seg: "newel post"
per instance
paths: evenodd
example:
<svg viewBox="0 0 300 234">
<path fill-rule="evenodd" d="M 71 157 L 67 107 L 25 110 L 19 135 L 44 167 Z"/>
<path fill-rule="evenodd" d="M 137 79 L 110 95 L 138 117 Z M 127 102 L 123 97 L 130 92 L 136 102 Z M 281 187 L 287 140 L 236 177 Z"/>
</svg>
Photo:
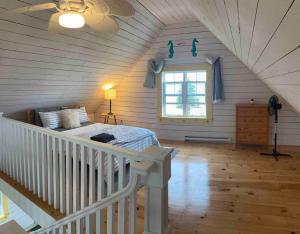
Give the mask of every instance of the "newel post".
<svg viewBox="0 0 300 234">
<path fill-rule="evenodd" d="M 148 153 L 152 154 L 152 159 L 155 158 L 155 164 L 151 169 L 146 179 L 145 184 L 144 201 L 145 211 L 144 218 L 144 234 L 164 234 L 168 233 L 168 182 L 171 176 L 171 153 L 173 150 L 169 148 L 149 148 Z"/>
</svg>

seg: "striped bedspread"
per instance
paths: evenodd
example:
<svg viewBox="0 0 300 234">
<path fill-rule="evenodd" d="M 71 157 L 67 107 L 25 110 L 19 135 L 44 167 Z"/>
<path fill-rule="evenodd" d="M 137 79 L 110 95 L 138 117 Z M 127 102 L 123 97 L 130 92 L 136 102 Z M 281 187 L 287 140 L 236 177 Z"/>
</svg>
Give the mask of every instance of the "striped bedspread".
<svg viewBox="0 0 300 234">
<path fill-rule="evenodd" d="M 116 146 L 138 151 L 142 151 L 151 146 L 158 146 L 160 145 L 155 133 L 147 129 L 122 125 L 112 125 L 97 123 L 83 127 L 69 130 L 65 131 L 65 133 L 89 139 L 93 136 L 103 133 L 111 134 L 115 136 L 115 140 L 111 141 L 108 143 Z"/>
<path fill-rule="evenodd" d="M 115 136 L 116 139 L 107 143 L 113 145 L 131 150 L 139 151 L 140 152 L 151 146 L 161 146 L 154 132 L 147 129 L 122 125 L 112 125 L 97 123 L 78 128 L 65 131 L 63 132 L 73 135 L 89 139 L 93 136 L 103 133 L 111 134 Z M 114 157 L 114 166 L 116 172 L 119 166 L 118 158 Z M 104 163 L 105 171 L 105 175 L 107 171 L 107 159 L 105 159 Z M 98 157 L 96 158 L 94 162 L 97 168 Z M 128 159 L 125 163 L 129 163 Z"/>
</svg>

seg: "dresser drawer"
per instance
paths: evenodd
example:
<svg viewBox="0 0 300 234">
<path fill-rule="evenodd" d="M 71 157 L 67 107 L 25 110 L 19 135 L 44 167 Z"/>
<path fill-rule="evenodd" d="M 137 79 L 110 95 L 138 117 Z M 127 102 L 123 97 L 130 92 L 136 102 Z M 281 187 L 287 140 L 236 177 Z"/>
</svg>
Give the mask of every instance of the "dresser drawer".
<svg viewBox="0 0 300 234">
<path fill-rule="evenodd" d="M 237 139 L 237 144 L 255 144 L 259 145 L 268 144 L 268 140 L 269 138 L 268 134 L 260 134 L 262 135 L 252 134 L 246 135 L 242 134 L 238 134 Z"/>
<path fill-rule="evenodd" d="M 248 126 L 238 126 L 237 129 L 238 133 L 253 134 L 259 135 L 262 134 L 268 134 L 268 129 L 263 126 L 259 127 L 259 126 L 256 127 L 252 126 L 254 127 Z"/>
<path fill-rule="evenodd" d="M 267 125 L 269 121 L 269 120 L 268 116 L 261 116 L 257 117 L 253 116 L 250 117 L 246 116 L 238 116 L 237 121 L 238 124 L 247 125 L 252 125 L 250 126 L 254 125 L 255 126 L 260 125 L 267 126 Z"/>
<path fill-rule="evenodd" d="M 252 108 L 253 107 L 249 108 L 248 107 L 246 108 L 239 107 L 237 108 L 238 116 L 248 117 L 257 116 L 267 116 L 268 114 L 268 109 L 264 107 Z"/>
</svg>

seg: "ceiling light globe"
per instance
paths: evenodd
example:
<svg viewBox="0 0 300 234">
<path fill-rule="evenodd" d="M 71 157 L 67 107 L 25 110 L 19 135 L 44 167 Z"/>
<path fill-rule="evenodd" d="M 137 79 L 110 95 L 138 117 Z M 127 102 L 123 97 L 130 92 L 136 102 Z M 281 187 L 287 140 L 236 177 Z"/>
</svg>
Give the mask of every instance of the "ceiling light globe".
<svg viewBox="0 0 300 234">
<path fill-rule="evenodd" d="M 69 13 L 62 14 L 59 18 L 59 24 L 63 27 L 67 28 L 71 28 L 75 29 L 77 28 L 81 28 L 85 25 L 85 21 L 84 17 L 80 14 L 75 12 L 67 12 Z"/>
</svg>

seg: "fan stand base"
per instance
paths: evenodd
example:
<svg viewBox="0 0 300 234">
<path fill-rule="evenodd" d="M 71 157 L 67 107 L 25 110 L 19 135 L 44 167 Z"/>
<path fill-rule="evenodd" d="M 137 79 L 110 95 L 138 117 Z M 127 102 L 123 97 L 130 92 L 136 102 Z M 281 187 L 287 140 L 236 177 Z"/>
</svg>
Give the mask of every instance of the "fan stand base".
<svg viewBox="0 0 300 234">
<path fill-rule="evenodd" d="M 273 156 L 276 160 L 277 161 L 278 161 L 278 157 L 282 156 L 287 157 L 293 157 L 289 154 L 283 154 L 277 151 L 277 123 L 278 123 L 276 118 L 275 123 L 275 127 L 274 142 L 274 149 L 273 147 L 272 153 L 260 153 L 260 155 L 267 156 Z"/>
<path fill-rule="evenodd" d="M 277 151 L 273 150 L 273 152 L 271 153 L 260 153 L 260 155 L 267 156 L 273 156 L 278 162 L 278 157 L 282 156 L 289 157 L 293 157 L 289 154 L 283 154 Z"/>
</svg>

